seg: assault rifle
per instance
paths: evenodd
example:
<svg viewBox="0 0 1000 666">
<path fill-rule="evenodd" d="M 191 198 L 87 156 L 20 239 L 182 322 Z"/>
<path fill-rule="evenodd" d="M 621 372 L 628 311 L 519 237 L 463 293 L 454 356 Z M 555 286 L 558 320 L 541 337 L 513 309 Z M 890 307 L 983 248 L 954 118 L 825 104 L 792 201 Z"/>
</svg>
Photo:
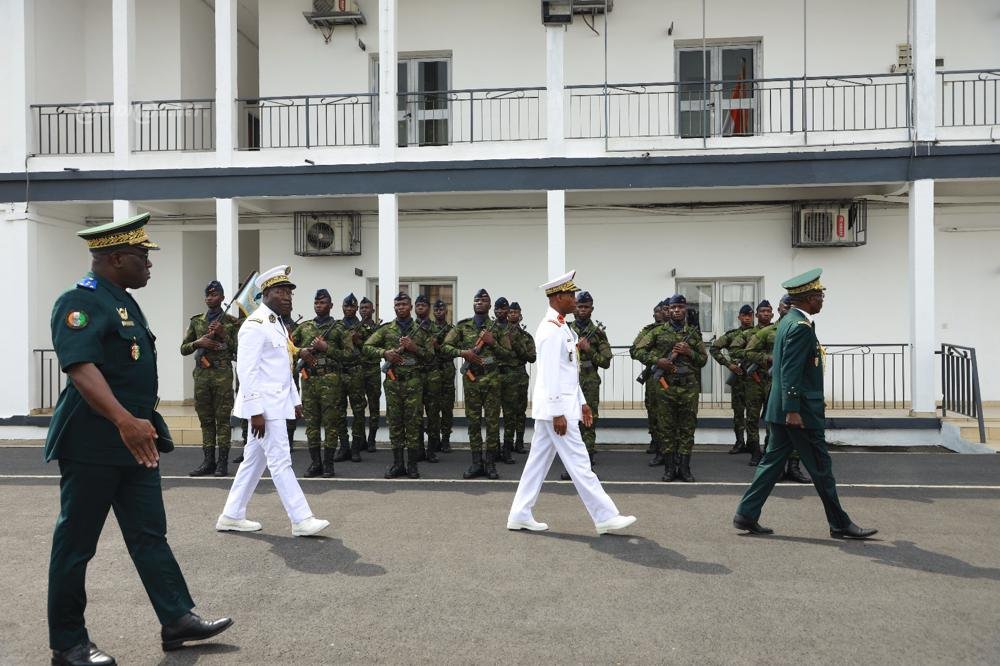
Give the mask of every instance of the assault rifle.
<svg viewBox="0 0 1000 666">
<path fill-rule="evenodd" d="M 388 380 L 392 381 L 396 381 L 396 375 L 393 369 L 395 365 L 387 359 L 381 364 L 380 371 L 385 374 Z M 401 345 L 395 349 L 395 353 L 400 354 L 404 351 L 404 347 Z"/>
<path fill-rule="evenodd" d="M 295 367 L 295 374 L 297 374 L 303 379 L 310 379 L 309 367 L 305 360 L 300 357 L 297 361 Z M 326 328 L 325 331 L 321 331 L 319 336 L 328 343 L 327 334 L 334 329 L 335 322 L 331 322 Z M 304 350 L 313 351 L 312 345 L 298 349 L 299 353 Z"/>
<path fill-rule="evenodd" d="M 738 364 L 744 371 L 745 376 L 749 377 L 755 382 L 759 384 L 763 381 L 762 374 L 766 376 L 770 376 L 770 371 L 765 369 L 761 369 L 758 364 L 747 361 L 743 361 Z M 737 375 L 731 371 L 725 382 L 730 388 L 735 384 Z"/>
<path fill-rule="evenodd" d="M 665 372 L 654 364 L 652 372 L 652 377 L 656 379 L 664 391 L 669 389 L 669 385 L 665 377 Z M 686 366 L 675 367 L 674 374 L 681 375 L 685 375 L 690 373 L 691 369 Z M 672 350 L 667 359 L 670 363 L 674 363 L 678 356 L 677 352 Z M 689 344 L 690 333 L 682 339 L 682 342 Z M 695 331 L 701 332 L 696 327 Z"/>
<path fill-rule="evenodd" d="M 194 352 L 194 360 L 197 367 L 206 368 L 212 368 L 212 363 L 206 356 L 208 350 L 204 348 L 200 347 Z M 209 330 L 207 336 L 219 342 L 226 342 L 218 337 L 221 327 L 222 318 L 226 315 L 224 309 L 221 315 L 209 325 Z M 219 324 L 213 329 L 212 327 L 217 323 Z"/>
<path fill-rule="evenodd" d="M 472 363 L 466 359 L 460 367 L 460 374 L 468 378 L 470 382 L 475 382 L 477 377 L 472 368 Z M 484 336 L 488 330 L 487 326 L 484 326 L 480 332 L 474 345 L 471 351 L 478 356 L 482 352 L 485 346 L 483 339 Z"/>
</svg>

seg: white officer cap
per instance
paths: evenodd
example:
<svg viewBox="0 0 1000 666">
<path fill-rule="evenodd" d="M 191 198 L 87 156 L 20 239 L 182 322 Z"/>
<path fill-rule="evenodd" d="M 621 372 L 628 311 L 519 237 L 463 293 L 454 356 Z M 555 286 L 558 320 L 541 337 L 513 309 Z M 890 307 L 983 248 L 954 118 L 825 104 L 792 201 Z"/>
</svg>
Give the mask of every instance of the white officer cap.
<svg viewBox="0 0 1000 666">
<path fill-rule="evenodd" d="M 545 291 L 546 296 L 550 296 L 558 293 L 569 292 L 576 292 L 580 289 L 575 285 L 573 281 L 576 271 L 572 270 L 550 281 L 538 286 Z"/>
<path fill-rule="evenodd" d="M 291 271 L 290 267 L 286 265 L 279 265 L 260 274 L 255 281 L 258 290 L 262 292 L 268 288 L 280 285 L 287 285 L 294 289 L 297 286 L 291 282 L 288 277 Z"/>
</svg>

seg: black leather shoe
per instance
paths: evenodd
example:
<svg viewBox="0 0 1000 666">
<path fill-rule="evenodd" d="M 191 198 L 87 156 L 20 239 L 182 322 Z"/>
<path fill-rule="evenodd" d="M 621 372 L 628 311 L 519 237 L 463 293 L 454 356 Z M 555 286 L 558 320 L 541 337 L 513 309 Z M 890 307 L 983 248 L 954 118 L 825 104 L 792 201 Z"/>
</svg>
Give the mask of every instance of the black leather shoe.
<svg viewBox="0 0 1000 666">
<path fill-rule="evenodd" d="M 210 621 L 203 619 L 195 613 L 188 613 L 172 623 L 163 626 L 161 630 L 162 650 L 167 651 L 179 649 L 187 641 L 195 641 L 208 639 L 222 632 L 231 626 L 233 621 L 229 618 L 222 618 Z"/>
<path fill-rule="evenodd" d="M 749 532 L 749 533 L 757 535 L 766 535 L 774 533 L 772 529 L 764 527 L 757 522 L 739 514 L 735 514 L 733 521 L 733 526 L 737 529 Z"/>
<path fill-rule="evenodd" d="M 63 651 L 53 651 L 51 661 L 52 666 L 113 666 L 118 663 L 114 658 L 97 648 L 93 642 L 87 642 Z"/>
<path fill-rule="evenodd" d="M 790 458 L 786 464 L 785 478 L 794 482 L 804 484 L 808 484 L 812 482 L 811 480 L 801 469 L 799 460 Z"/>
<path fill-rule="evenodd" d="M 851 522 L 846 528 L 840 529 L 830 528 L 830 534 L 832 538 L 847 539 L 867 539 L 878 533 L 878 530 L 873 528 L 862 528 Z"/>
</svg>

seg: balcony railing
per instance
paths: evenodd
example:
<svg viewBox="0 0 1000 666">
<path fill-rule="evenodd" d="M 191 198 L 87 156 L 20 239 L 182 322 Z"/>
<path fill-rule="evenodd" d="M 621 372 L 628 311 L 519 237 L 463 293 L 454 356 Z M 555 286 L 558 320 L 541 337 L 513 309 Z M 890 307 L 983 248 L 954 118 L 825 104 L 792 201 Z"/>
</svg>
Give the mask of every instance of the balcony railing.
<svg viewBox="0 0 1000 666">
<path fill-rule="evenodd" d="M 256 150 L 264 148 L 299 148 L 349 146 L 369 146 L 375 143 L 373 128 L 377 123 L 377 95 L 372 92 L 340 95 L 242 98 L 237 100 L 240 133 L 238 145 L 241 150 Z"/>
<path fill-rule="evenodd" d="M 939 87 L 940 109 L 937 121 L 939 127 L 959 127 L 1000 125 L 1000 69 L 992 70 L 968 70 L 943 72 L 938 75 Z"/>
<path fill-rule="evenodd" d="M 524 88 L 474 89 L 404 93 L 398 96 L 398 131 L 397 142 L 399 146 L 422 145 L 442 145 L 491 141 L 517 141 L 545 139 L 545 87 L 529 87 Z"/>
<path fill-rule="evenodd" d="M 35 140 L 35 154 L 39 155 L 112 153 L 112 102 L 82 102 L 65 104 L 35 104 L 30 106 Z"/>
<path fill-rule="evenodd" d="M 132 120 L 134 127 L 133 150 L 138 152 L 177 151 L 200 151 L 215 150 L 215 103 L 213 99 L 194 99 L 192 100 L 165 100 L 137 101 L 132 103 Z"/>
</svg>

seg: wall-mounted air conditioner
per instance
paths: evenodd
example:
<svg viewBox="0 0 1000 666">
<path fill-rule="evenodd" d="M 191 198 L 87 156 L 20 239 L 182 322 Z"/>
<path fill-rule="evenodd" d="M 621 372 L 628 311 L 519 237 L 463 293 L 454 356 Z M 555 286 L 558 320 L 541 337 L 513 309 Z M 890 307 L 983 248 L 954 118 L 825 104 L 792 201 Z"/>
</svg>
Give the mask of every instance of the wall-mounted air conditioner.
<svg viewBox="0 0 1000 666">
<path fill-rule="evenodd" d="M 299 256 L 348 256 L 361 254 L 361 221 L 360 214 L 351 212 L 298 212 L 294 214 L 294 253 Z"/>
<path fill-rule="evenodd" d="M 794 206 L 794 214 L 792 230 L 792 247 L 852 247 L 864 245 L 867 241 L 867 201 L 862 199 L 851 201 L 803 202 Z"/>
</svg>

